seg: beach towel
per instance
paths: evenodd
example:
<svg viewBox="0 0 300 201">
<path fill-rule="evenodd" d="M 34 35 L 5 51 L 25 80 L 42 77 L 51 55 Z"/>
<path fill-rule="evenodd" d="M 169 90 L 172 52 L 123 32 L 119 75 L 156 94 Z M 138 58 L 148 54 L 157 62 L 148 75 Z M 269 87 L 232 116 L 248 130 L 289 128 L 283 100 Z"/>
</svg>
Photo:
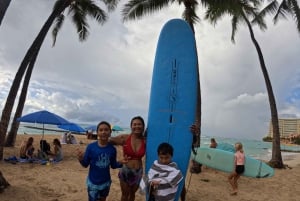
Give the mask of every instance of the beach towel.
<svg viewBox="0 0 300 201">
<path fill-rule="evenodd" d="M 183 176 L 181 172 L 178 168 L 176 163 L 175 162 L 169 163 L 171 164 L 165 165 L 159 164 L 157 159 L 149 170 L 147 176 L 142 179 L 140 185 L 141 190 L 145 192 L 149 189 L 152 181 L 160 181 L 160 183 L 154 193 L 155 195 L 155 200 L 159 200 L 170 201 L 174 200 L 178 187 L 178 185 L 183 178 Z"/>
</svg>

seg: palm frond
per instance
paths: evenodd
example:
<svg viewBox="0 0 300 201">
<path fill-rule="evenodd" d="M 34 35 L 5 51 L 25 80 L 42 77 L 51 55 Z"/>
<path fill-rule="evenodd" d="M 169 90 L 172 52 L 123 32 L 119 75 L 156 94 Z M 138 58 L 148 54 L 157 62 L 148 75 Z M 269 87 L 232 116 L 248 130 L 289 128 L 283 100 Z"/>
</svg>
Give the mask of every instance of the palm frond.
<svg viewBox="0 0 300 201">
<path fill-rule="evenodd" d="M 198 5 L 198 2 L 195 0 L 186 1 L 184 0 L 179 0 L 179 4 L 181 4 L 183 2 L 185 7 L 184 11 L 182 15 L 182 18 L 186 21 L 191 25 L 193 25 L 197 22 L 201 20 L 200 19 L 197 15 L 196 13 Z"/>
<path fill-rule="evenodd" d="M 278 22 L 279 18 L 283 18 L 285 19 L 287 18 L 286 15 L 289 11 L 289 8 L 286 1 L 284 0 L 283 0 L 280 5 L 279 5 L 276 13 L 273 19 L 275 25 Z"/>
<path fill-rule="evenodd" d="M 80 4 L 82 2 L 77 2 L 77 1 L 69 7 L 69 14 L 71 15 L 72 19 L 72 21 L 76 27 L 78 35 L 79 35 L 79 40 L 82 41 L 86 40 L 87 37 L 89 32 L 88 33 L 88 29 L 89 25 L 87 23 L 86 14 L 86 10 L 83 10 L 83 6 L 85 9 L 86 5 Z"/>
<path fill-rule="evenodd" d="M 259 24 L 262 19 L 264 19 L 267 14 L 272 14 L 276 13 L 277 9 L 279 4 L 278 4 L 277 0 L 273 0 L 273 1 L 263 8 L 260 12 L 256 13 L 256 14 L 251 22 L 253 24 Z"/>
<path fill-rule="evenodd" d="M 218 20 L 220 20 L 224 15 L 228 15 L 230 14 L 227 9 L 220 8 L 219 6 L 215 6 L 209 5 L 207 8 L 207 9 L 205 13 L 204 19 L 208 20 L 209 22 L 215 26 Z"/>
<path fill-rule="evenodd" d="M 232 27 L 231 39 L 232 43 L 235 43 L 235 35 L 237 31 L 238 25 L 238 17 L 237 16 L 233 16 L 231 21 Z"/>
<path fill-rule="evenodd" d="M 98 22 L 102 24 L 107 21 L 107 16 L 104 10 L 103 10 L 95 4 L 89 4 L 84 8 L 85 10 L 87 15 L 91 16 L 94 19 Z"/>
<path fill-rule="evenodd" d="M 299 33 L 300 31 L 300 10 L 297 0 L 289 0 L 290 8 L 291 6 L 291 12 L 293 13 L 291 13 L 294 18 L 295 19 L 298 31 Z"/>
<path fill-rule="evenodd" d="M 189 23 L 194 24 L 195 24 L 200 21 L 200 19 L 197 15 L 195 11 L 190 9 L 186 9 L 183 11 L 182 18 Z"/>
<path fill-rule="evenodd" d="M 259 25 L 257 26 L 263 31 L 265 31 L 267 29 L 267 25 L 264 18 L 265 17 L 257 16 L 254 18 L 256 20 L 253 20 L 252 19 L 251 24 L 255 25 Z"/>
<path fill-rule="evenodd" d="M 102 1 L 106 6 L 109 12 L 110 11 L 114 11 L 120 1 L 121 0 L 102 0 Z"/>
<path fill-rule="evenodd" d="M 273 0 L 273 1 L 263 8 L 258 14 L 258 16 L 263 18 L 264 17 L 268 14 L 275 14 L 279 5 L 277 1 L 278 0 Z"/>
<path fill-rule="evenodd" d="M 129 2 L 125 4 L 123 10 L 122 8 L 122 13 L 123 19 L 124 21 L 134 19 L 132 20 L 138 19 L 145 15 L 154 13 L 156 11 L 160 10 L 168 5 L 171 1 L 172 0 L 129 0 Z"/>
<path fill-rule="evenodd" d="M 63 24 L 65 17 L 63 14 L 61 14 L 55 19 L 54 26 L 54 27 L 52 31 L 53 41 L 52 47 L 53 46 L 55 46 L 56 40 L 57 35 Z"/>
</svg>

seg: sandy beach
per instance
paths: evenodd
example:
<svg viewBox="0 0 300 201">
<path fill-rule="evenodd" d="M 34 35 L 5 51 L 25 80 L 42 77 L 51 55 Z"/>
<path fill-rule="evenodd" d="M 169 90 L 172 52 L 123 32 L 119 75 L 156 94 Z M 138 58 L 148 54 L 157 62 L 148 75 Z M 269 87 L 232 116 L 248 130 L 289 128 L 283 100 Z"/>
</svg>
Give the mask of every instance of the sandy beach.
<svg viewBox="0 0 300 201">
<path fill-rule="evenodd" d="M 30 201 L 82 201 L 87 200 L 85 181 L 87 175 L 88 169 L 82 167 L 76 159 L 76 149 L 85 150 L 86 145 L 92 141 L 83 136 L 76 135 L 77 140 L 83 143 L 77 145 L 63 144 L 64 160 L 56 164 L 47 165 L 43 165 L 35 163 L 21 163 L 13 164 L 3 161 L 0 162 L 0 169 L 11 186 L 4 191 L 0 196 L 0 201 L 11 201 L 15 200 Z M 188 189 L 186 201 L 196 201 L 200 200 L 213 201 L 222 201 L 226 200 L 243 201 L 296 201 L 300 200 L 300 188 L 298 188 L 300 181 L 300 154 L 284 159 L 284 163 L 291 167 L 281 170 L 275 169 L 275 177 L 261 179 L 242 177 L 239 181 L 239 193 L 235 196 L 230 196 L 230 187 L 227 181 L 228 174 L 214 170 L 206 168 L 199 174 L 187 174 L 186 183 Z M 31 136 L 35 139 L 34 147 L 38 148 L 39 141 L 42 135 L 18 135 L 15 148 L 4 148 L 4 159 L 14 155 L 18 156 L 21 141 Z M 118 170 L 111 170 L 112 179 L 113 181 L 108 201 L 116 201 L 120 200 L 120 194 L 119 182 L 117 176 Z M 61 138 L 57 135 L 45 135 L 44 139 L 51 143 L 54 138 Z M 144 196 L 138 193 L 136 195 L 136 201 L 145 201 Z M 118 151 L 120 157 L 122 153 L 119 146 Z"/>
</svg>

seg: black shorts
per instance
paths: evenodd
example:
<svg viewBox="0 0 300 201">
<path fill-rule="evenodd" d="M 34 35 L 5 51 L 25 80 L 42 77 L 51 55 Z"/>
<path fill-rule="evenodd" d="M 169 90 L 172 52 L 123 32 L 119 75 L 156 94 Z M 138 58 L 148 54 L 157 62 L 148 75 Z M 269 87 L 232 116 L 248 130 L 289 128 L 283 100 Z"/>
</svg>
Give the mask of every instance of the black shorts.
<svg viewBox="0 0 300 201">
<path fill-rule="evenodd" d="M 245 169 L 244 165 L 237 165 L 235 170 L 237 174 L 242 174 L 243 173 Z"/>
</svg>

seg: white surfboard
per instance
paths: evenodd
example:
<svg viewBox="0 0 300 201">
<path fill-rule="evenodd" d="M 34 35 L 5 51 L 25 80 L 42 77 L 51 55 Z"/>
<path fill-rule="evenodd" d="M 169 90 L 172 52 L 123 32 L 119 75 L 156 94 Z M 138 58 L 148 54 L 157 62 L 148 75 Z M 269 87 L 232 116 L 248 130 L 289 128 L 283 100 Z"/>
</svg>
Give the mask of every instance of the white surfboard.
<svg viewBox="0 0 300 201">
<path fill-rule="evenodd" d="M 234 153 L 229 151 L 225 151 L 220 149 L 206 148 L 199 147 L 197 151 L 197 155 L 192 154 L 192 158 L 198 162 L 207 166 L 214 169 L 226 172 L 232 172 L 234 168 Z M 245 167 L 245 171 L 242 175 L 249 177 L 257 178 L 261 178 L 272 177 L 274 174 L 274 169 L 262 161 L 253 158 L 248 156 L 246 156 Z"/>
</svg>

